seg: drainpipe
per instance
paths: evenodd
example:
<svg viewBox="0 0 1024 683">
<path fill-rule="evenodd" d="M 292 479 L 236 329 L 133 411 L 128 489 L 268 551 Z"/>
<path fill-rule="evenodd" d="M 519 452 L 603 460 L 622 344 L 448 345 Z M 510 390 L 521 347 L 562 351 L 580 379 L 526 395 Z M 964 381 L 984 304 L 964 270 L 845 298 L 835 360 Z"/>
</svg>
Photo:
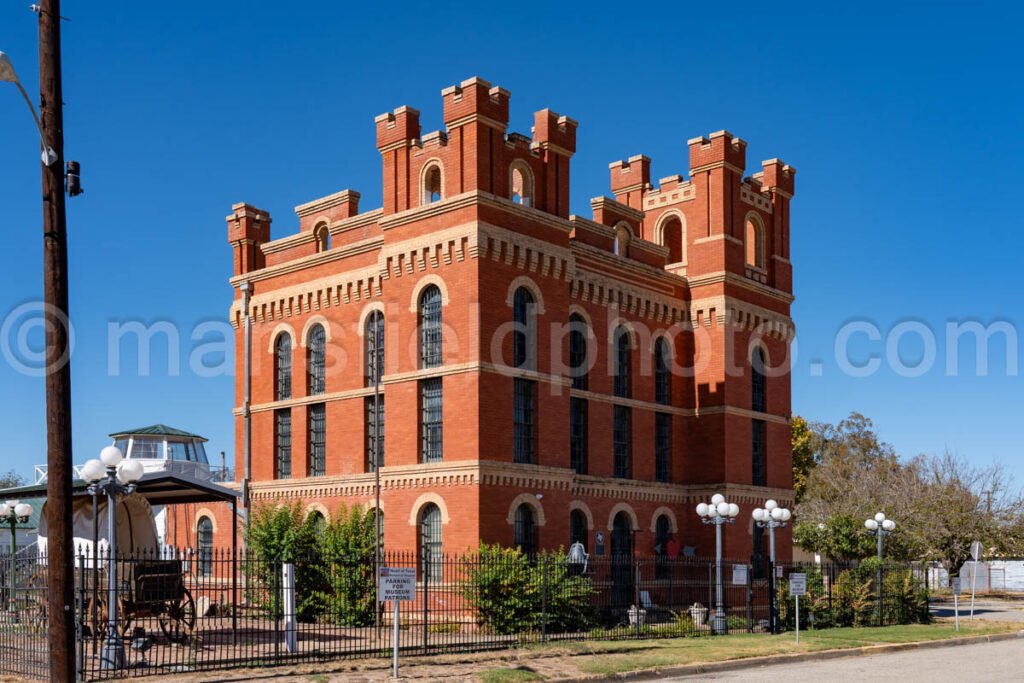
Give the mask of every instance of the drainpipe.
<svg viewBox="0 0 1024 683">
<path fill-rule="evenodd" d="M 244 382 L 242 411 L 244 423 L 243 434 L 243 477 L 241 483 L 241 492 L 243 515 L 248 519 L 249 503 L 249 486 L 251 462 L 251 357 L 252 345 L 252 328 L 250 314 L 250 301 L 252 286 L 250 282 L 243 282 L 240 287 L 242 293 L 244 348 L 243 353 L 244 359 L 243 364 Z"/>
</svg>

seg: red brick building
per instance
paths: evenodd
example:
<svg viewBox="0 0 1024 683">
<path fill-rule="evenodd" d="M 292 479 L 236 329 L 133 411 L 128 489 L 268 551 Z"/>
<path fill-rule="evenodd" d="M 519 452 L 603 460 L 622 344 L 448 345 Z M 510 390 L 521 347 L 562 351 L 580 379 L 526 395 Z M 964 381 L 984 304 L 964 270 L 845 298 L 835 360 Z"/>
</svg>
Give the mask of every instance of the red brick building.
<svg viewBox="0 0 1024 683">
<path fill-rule="evenodd" d="M 466 552 L 481 541 L 553 548 L 580 537 L 590 552 L 651 554 L 671 536 L 701 556 L 714 553 L 712 528 L 701 525 L 693 506 L 718 491 L 742 507 L 738 523 L 726 529 L 726 556 L 746 557 L 756 550 L 750 511 L 770 497 L 792 504 L 788 354 L 793 331 L 789 217 L 795 170 L 775 158 L 745 179 L 745 142 L 725 131 L 689 140 L 689 180 L 674 175 L 651 184 L 649 159 L 639 156 L 610 164 L 611 197 L 592 198 L 590 219 L 570 214 L 570 160 L 576 148 L 577 121 L 545 109 L 535 114 L 532 137 L 508 132 L 510 93 L 476 77 L 442 91 L 445 130 L 421 134 L 418 111 L 406 106 L 376 117 L 376 143 L 382 158 L 383 207 L 360 212 L 358 192 L 349 189 L 296 207 L 298 230 L 271 241 L 269 213 L 240 203 L 226 220 L 234 257 L 232 322 L 237 332 L 236 471 L 243 477 L 246 439 L 245 318 L 251 316 L 251 505 L 297 499 L 328 517 L 343 503 L 374 504 L 375 342 L 383 339 L 381 504 L 386 548 L 411 550 L 424 543 L 448 552 Z M 779 557 L 790 556 L 789 533 L 782 533 Z"/>
</svg>

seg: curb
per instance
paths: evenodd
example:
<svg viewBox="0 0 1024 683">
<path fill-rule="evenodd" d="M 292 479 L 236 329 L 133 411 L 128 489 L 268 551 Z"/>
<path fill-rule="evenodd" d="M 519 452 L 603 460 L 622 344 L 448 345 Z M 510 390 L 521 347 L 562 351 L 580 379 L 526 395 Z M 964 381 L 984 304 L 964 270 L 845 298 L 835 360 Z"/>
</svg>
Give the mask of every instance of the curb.
<svg viewBox="0 0 1024 683">
<path fill-rule="evenodd" d="M 723 672 L 785 664 L 820 661 L 892 653 L 911 650 L 930 649 L 1024 639 L 1024 630 L 1009 633 L 959 637 L 917 642 L 885 644 L 803 653 L 759 656 L 741 659 L 695 664 L 659 669 L 643 670 L 621 673 L 610 676 L 602 676 L 552 679 L 553 683 L 594 683 L 598 681 L 649 680 Z"/>
</svg>

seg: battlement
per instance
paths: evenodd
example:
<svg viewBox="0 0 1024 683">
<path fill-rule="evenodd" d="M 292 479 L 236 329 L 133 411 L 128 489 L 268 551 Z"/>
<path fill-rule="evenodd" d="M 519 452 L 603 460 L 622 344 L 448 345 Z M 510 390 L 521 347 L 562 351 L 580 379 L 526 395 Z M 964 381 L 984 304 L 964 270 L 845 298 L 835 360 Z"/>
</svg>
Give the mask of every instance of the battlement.
<svg viewBox="0 0 1024 683">
<path fill-rule="evenodd" d="M 532 129 L 534 145 L 542 149 L 553 149 L 567 156 L 574 154 L 576 150 L 576 134 L 578 122 L 566 116 L 562 116 L 548 109 L 544 109 L 534 114 L 534 125 Z"/>
<path fill-rule="evenodd" d="M 754 176 L 760 180 L 763 189 L 772 192 L 781 192 L 791 198 L 795 191 L 795 179 L 796 169 L 778 159 L 771 159 L 762 162 L 762 172 Z"/>
<path fill-rule="evenodd" d="M 401 106 L 391 112 L 387 112 L 375 117 L 377 136 L 377 148 L 383 152 L 396 146 L 408 146 L 419 139 L 421 129 L 418 110 L 407 106 Z"/>
<path fill-rule="evenodd" d="M 246 203 L 237 203 L 232 206 L 232 214 L 226 217 L 228 228 L 228 241 L 233 245 L 234 255 L 234 274 L 238 275 L 263 268 L 266 262 L 260 246 L 270 240 L 271 217 L 269 213 Z"/>
<path fill-rule="evenodd" d="M 442 90 L 443 106 L 443 120 L 449 130 L 473 122 L 484 123 L 504 132 L 508 126 L 510 93 L 505 89 L 492 85 L 487 81 L 478 77 L 473 77 Z"/>
<path fill-rule="evenodd" d="M 726 165 L 741 174 L 745 166 L 746 141 L 734 136 L 725 129 L 714 133 L 707 137 L 701 137 L 690 139 L 688 143 L 690 155 L 690 170 L 691 174 L 716 166 Z"/>
</svg>

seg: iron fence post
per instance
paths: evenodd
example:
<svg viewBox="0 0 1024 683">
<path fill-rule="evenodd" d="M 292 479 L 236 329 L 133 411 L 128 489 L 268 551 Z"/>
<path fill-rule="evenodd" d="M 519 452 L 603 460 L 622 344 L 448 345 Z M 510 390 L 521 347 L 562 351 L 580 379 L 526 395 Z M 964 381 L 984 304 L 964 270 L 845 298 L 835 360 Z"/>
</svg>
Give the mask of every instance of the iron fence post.
<svg viewBox="0 0 1024 683">
<path fill-rule="evenodd" d="M 547 579 L 547 560 L 546 556 L 542 554 L 540 558 L 541 562 L 542 582 L 542 594 L 541 617 L 541 632 L 542 642 L 546 642 L 547 638 L 546 628 L 547 614 L 547 592 L 548 588 Z"/>
<path fill-rule="evenodd" d="M 281 562 L 280 558 L 275 558 L 273 562 L 272 575 L 272 604 L 274 623 L 274 652 L 275 662 L 280 662 L 280 638 L 281 634 L 280 623 L 281 618 L 280 603 L 280 588 L 281 584 L 280 579 Z"/>
<path fill-rule="evenodd" d="M 429 595 L 429 587 L 431 579 L 431 564 L 430 551 L 424 543 L 424 569 L 423 573 L 424 581 L 422 619 L 423 653 L 427 654 L 429 645 L 429 633 L 428 629 L 429 611 L 428 603 Z"/>
</svg>

